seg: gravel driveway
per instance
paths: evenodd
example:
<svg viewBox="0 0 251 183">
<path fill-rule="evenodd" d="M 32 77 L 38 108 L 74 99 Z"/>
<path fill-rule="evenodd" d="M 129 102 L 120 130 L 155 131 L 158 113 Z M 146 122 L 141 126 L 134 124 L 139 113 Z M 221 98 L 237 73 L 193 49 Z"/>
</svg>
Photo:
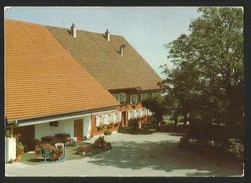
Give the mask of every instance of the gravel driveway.
<svg viewBox="0 0 251 183">
<path fill-rule="evenodd" d="M 240 163 L 236 162 L 213 158 L 200 153 L 179 148 L 177 145 L 179 141 L 180 137 L 178 134 L 168 133 L 156 133 L 144 135 L 135 135 L 116 133 L 110 136 L 106 136 L 104 139 L 112 143 L 112 150 L 89 157 L 78 160 L 71 160 L 62 162 L 50 163 L 43 163 L 36 165 L 29 165 L 21 163 L 6 164 L 5 166 L 6 176 L 96 176 L 145 176 L 210 176 L 242 176 L 242 166 Z M 92 142 L 98 137 L 95 137 L 88 141 Z"/>
</svg>

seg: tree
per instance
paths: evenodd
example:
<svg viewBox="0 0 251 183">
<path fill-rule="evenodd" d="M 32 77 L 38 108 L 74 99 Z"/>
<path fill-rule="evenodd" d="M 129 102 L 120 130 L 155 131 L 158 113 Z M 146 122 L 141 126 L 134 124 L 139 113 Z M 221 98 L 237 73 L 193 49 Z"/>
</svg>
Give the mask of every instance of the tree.
<svg viewBox="0 0 251 183">
<path fill-rule="evenodd" d="M 146 108 L 150 110 L 150 111 L 154 113 L 154 117 L 155 117 L 157 123 L 156 124 L 157 129 L 159 128 L 160 124 L 163 120 L 163 115 L 166 113 L 167 109 L 163 99 L 164 98 L 160 96 L 157 96 L 153 97 L 149 97 L 142 101 L 142 105 Z"/>
<path fill-rule="evenodd" d="M 160 84 L 163 89 L 169 98 L 174 98 L 177 102 L 176 112 L 184 116 L 185 119 L 188 116 L 190 123 L 200 123 L 201 128 L 212 125 L 225 126 L 228 130 L 229 136 L 241 138 L 243 134 L 243 81 L 244 77 L 243 58 L 243 12 L 241 8 L 220 8 L 212 7 L 208 8 L 199 8 L 198 11 L 202 16 L 192 21 L 189 27 L 190 34 L 184 34 L 180 35 L 177 40 L 171 42 L 165 46 L 169 49 L 169 57 L 174 65 L 173 69 L 169 69 L 166 64 L 162 66 L 164 75 L 166 73 L 166 78 Z"/>
</svg>

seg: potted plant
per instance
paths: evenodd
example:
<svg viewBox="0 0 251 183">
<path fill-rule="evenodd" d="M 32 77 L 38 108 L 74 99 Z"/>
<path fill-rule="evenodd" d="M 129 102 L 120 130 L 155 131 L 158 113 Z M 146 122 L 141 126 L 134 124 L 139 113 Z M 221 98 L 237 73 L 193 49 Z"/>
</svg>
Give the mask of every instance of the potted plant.
<svg viewBox="0 0 251 183">
<path fill-rule="evenodd" d="M 104 133 L 104 135 L 111 135 L 112 133 L 113 132 L 109 129 L 107 129 Z"/>
<path fill-rule="evenodd" d="M 37 145 L 35 149 L 35 153 L 38 155 L 42 154 L 42 157 L 51 159 L 52 160 L 56 160 L 63 156 L 63 150 L 64 150 L 62 146 L 58 146 L 56 147 L 50 144 L 40 144 L 42 145 Z"/>
<path fill-rule="evenodd" d="M 107 126 L 108 129 L 111 129 L 113 125 L 113 122 L 110 122 Z"/>
<path fill-rule="evenodd" d="M 21 159 L 21 157 L 24 152 L 24 147 L 22 143 L 21 141 L 20 143 L 21 134 L 17 134 L 15 135 L 16 143 L 16 160 L 20 161 Z"/>
<path fill-rule="evenodd" d="M 89 137 L 92 138 L 93 137 L 93 133 L 91 129 L 87 132 L 89 132 Z"/>
<path fill-rule="evenodd" d="M 56 148 L 51 145 L 52 144 L 44 143 L 46 144 L 41 144 L 36 146 L 35 151 L 36 154 L 38 155 L 42 154 L 42 156 L 45 154 L 49 154 Z"/>
<path fill-rule="evenodd" d="M 23 142 L 17 141 L 16 144 L 16 160 L 20 161 L 21 159 L 21 157 L 24 152 L 24 147 L 22 143 Z"/>
<path fill-rule="evenodd" d="M 98 124 L 100 125 L 97 127 L 97 130 L 100 131 L 104 128 L 105 124 L 102 122 Z"/>
</svg>

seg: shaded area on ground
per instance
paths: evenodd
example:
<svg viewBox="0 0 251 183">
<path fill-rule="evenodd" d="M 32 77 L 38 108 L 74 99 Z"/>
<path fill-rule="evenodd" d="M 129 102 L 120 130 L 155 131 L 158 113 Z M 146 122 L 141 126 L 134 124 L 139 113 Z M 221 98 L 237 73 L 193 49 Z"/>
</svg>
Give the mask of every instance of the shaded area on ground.
<svg viewBox="0 0 251 183">
<path fill-rule="evenodd" d="M 216 155 L 202 154 L 195 151 L 188 150 L 183 148 L 179 148 L 176 140 L 161 140 L 163 141 L 155 142 L 145 141 L 141 143 L 133 142 L 135 141 L 125 142 L 113 142 L 113 147 L 112 151 L 105 153 L 94 155 L 89 163 L 93 163 L 97 165 L 104 166 L 109 166 L 121 168 L 128 168 L 133 170 L 137 170 L 142 169 L 146 167 L 155 170 L 163 170 L 167 172 L 177 171 L 176 172 L 182 171 L 193 170 L 194 173 L 187 173 L 186 176 L 219 176 L 240 175 L 242 174 L 243 168 L 241 163 L 236 161 L 232 161 Z"/>
<path fill-rule="evenodd" d="M 62 161 L 62 163 L 48 163 L 32 162 L 33 164 L 28 165 L 28 163 L 14 163 L 6 166 L 6 173 L 9 175 L 42 176 L 119 176 L 174 176 L 241 176 L 243 170 L 241 162 L 236 161 L 227 158 L 222 154 L 205 151 L 200 152 L 195 149 L 180 148 L 178 145 L 181 134 L 177 133 L 156 132 L 151 135 L 139 135 L 115 133 L 109 136 L 105 136 L 105 140 L 112 143 L 112 149 L 108 151 L 103 151 L 84 158 L 78 155 L 79 159 L 76 158 L 76 155 L 72 154 L 73 160 L 68 162 L 70 154 L 68 153 L 67 161 Z M 95 137 L 84 142 L 91 144 L 99 137 Z M 69 147 L 74 150 L 75 147 Z"/>
<path fill-rule="evenodd" d="M 155 131 L 156 133 L 156 129 L 152 128 L 146 129 L 145 128 L 137 129 L 136 130 L 132 128 L 128 127 L 120 127 L 118 132 L 123 134 L 127 134 L 140 135 L 150 135 L 154 133 Z"/>
</svg>

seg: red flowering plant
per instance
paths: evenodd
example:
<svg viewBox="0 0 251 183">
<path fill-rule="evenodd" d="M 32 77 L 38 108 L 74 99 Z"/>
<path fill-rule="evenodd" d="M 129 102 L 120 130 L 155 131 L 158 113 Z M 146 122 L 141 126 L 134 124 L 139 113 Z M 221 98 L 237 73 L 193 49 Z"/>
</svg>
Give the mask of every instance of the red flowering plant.
<svg viewBox="0 0 251 183">
<path fill-rule="evenodd" d="M 45 152 L 45 151 L 49 152 L 50 158 L 52 160 L 56 160 L 60 157 L 62 157 L 63 153 L 63 146 L 58 146 L 56 147 L 50 144 L 46 143 L 45 144 L 41 144 L 36 146 L 35 151 L 35 152 L 37 155 L 41 155 L 43 156 Z"/>
<path fill-rule="evenodd" d="M 47 150 L 51 152 L 55 150 L 55 147 L 50 144 L 46 143 L 38 145 L 35 147 L 35 153 L 38 155 L 43 154 L 45 150 Z"/>
<path fill-rule="evenodd" d="M 15 135 L 16 143 L 16 154 L 18 155 L 22 155 L 24 152 L 24 147 L 22 143 L 21 141 L 20 143 L 21 134 L 17 134 Z"/>
</svg>

